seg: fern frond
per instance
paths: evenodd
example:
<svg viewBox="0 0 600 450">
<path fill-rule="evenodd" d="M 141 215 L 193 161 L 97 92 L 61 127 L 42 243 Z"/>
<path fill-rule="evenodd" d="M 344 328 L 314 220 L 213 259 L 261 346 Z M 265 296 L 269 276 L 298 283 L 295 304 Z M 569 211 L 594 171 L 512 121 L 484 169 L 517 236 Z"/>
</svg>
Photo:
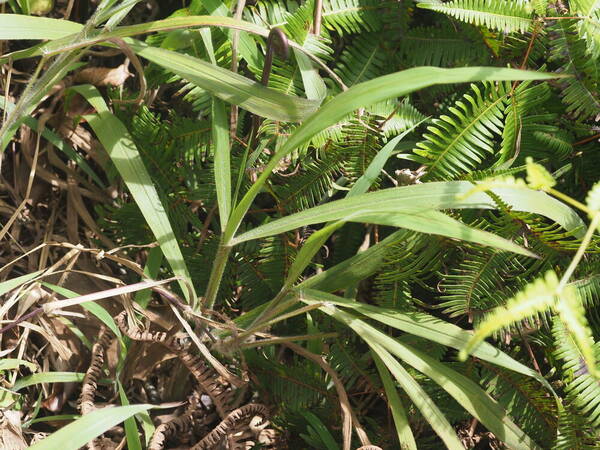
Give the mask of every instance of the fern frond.
<svg viewBox="0 0 600 450">
<path fill-rule="evenodd" d="M 277 362 L 277 357 L 273 348 L 258 352 L 246 352 L 246 358 L 249 366 L 258 379 L 261 388 L 266 391 L 272 401 L 285 410 L 293 412 L 316 408 L 323 403 L 323 394 L 327 395 L 328 390 L 327 381 L 323 375 L 314 371 L 310 362 L 291 357 L 285 364 Z"/>
<path fill-rule="evenodd" d="M 541 128 L 531 133 L 537 142 L 539 142 L 539 146 L 528 146 L 528 148 L 539 148 L 543 150 L 534 153 L 530 151 L 526 152 L 528 156 L 547 157 L 549 156 L 556 159 L 554 161 L 563 161 L 568 159 L 573 153 L 573 137 L 568 131 L 552 126 L 539 127 Z"/>
<path fill-rule="evenodd" d="M 460 358 L 464 360 L 473 348 L 483 340 L 497 331 L 507 327 L 511 324 L 545 311 L 554 306 L 556 302 L 556 295 L 559 282 L 556 274 L 552 271 L 548 271 L 544 278 L 539 278 L 532 283 L 528 284 L 524 289 L 512 298 L 507 301 L 505 306 L 498 307 L 492 312 L 482 321 L 472 337 L 464 348 L 460 352 Z"/>
<path fill-rule="evenodd" d="M 259 241 L 245 243 L 234 257 L 237 261 L 237 273 L 231 277 L 240 286 L 239 303 L 248 310 L 261 305 L 274 297 L 278 291 L 296 254 L 295 250 L 290 244 L 288 235 L 273 237 Z"/>
<path fill-rule="evenodd" d="M 561 320 L 566 327 L 571 337 L 581 353 L 588 371 L 594 378 L 598 378 L 599 371 L 596 366 L 596 357 L 594 347 L 594 340 L 585 315 L 585 309 L 575 293 L 574 288 L 570 286 L 566 289 L 564 289 L 555 307 Z"/>
<path fill-rule="evenodd" d="M 334 146 L 337 150 L 345 155 L 344 174 L 347 178 L 353 182 L 361 176 L 362 176 L 377 153 L 383 146 L 381 142 L 380 135 L 376 127 L 377 124 L 374 118 L 365 115 L 361 120 L 352 120 L 344 129 L 344 137 L 342 142 L 338 142 Z M 374 187 L 379 185 L 375 182 Z"/>
<path fill-rule="evenodd" d="M 326 28 L 342 35 L 349 34 L 358 33 L 362 31 L 376 31 L 381 29 L 386 8 L 390 6 L 394 7 L 393 2 L 377 0 L 323 0 L 323 23 Z"/>
<path fill-rule="evenodd" d="M 600 112 L 600 95 L 598 87 L 600 82 L 600 68 L 596 58 L 589 58 L 585 41 L 579 39 L 577 31 L 577 21 L 567 20 L 559 20 L 552 28 L 552 44 L 550 60 L 559 62 L 563 67 L 562 71 L 573 76 L 562 80 L 563 88 L 563 100 L 567 107 L 567 111 L 577 118 L 584 120 L 598 116 Z"/>
<path fill-rule="evenodd" d="M 600 275 L 591 275 L 572 282 L 568 284 L 573 287 L 579 300 L 584 306 L 586 309 L 590 309 L 596 306 L 600 303 Z"/>
<path fill-rule="evenodd" d="M 560 407 L 558 415 L 558 432 L 555 444 L 553 448 L 556 450 L 597 450 L 597 438 L 590 429 L 585 420 L 576 408 L 569 405 Z"/>
<path fill-rule="evenodd" d="M 415 283 L 424 286 L 426 280 L 432 278 L 440 268 L 442 263 L 444 252 L 447 251 L 441 238 L 433 238 L 414 232 L 407 232 L 403 240 L 389 247 L 385 260 L 375 280 L 376 300 L 380 306 L 406 309 L 411 307 L 411 288 Z"/>
<path fill-rule="evenodd" d="M 340 35 L 358 33 L 362 31 L 376 31 L 380 29 L 383 23 L 384 14 L 389 6 L 398 8 L 393 2 L 373 0 L 324 0 L 322 17 L 324 28 L 339 33 Z M 298 9 L 305 7 L 310 11 L 313 2 L 306 2 L 301 6 L 294 0 L 278 1 L 272 1 L 261 0 L 254 5 L 245 9 L 245 19 L 263 26 L 268 25 L 272 27 L 282 27 L 287 26 L 292 15 L 296 13 Z"/>
<path fill-rule="evenodd" d="M 344 161 L 344 155 L 339 152 L 333 151 L 324 152 L 323 158 L 311 160 L 305 159 L 298 174 L 291 177 L 279 177 L 273 181 L 278 184 L 275 191 L 281 205 L 288 211 L 298 211 L 315 206 L 323 199 L 326 194 L 332 187 L 332 183 L 343 173 Z"/>
<path fill-rule="evenodd" d="M 335 71 L 349 88 L 354 85 L 382 75 L 386 73 L 385 68 L 389 65 L 376 33 L 363 33 L 344 49 L 339 58 Z"/>
<path fill-rule="evenodd" d="M 537 111 L 550 97 L 551 93 L 549 87 L 545 84 L 531 85 L 531 83 L 521 83 L 514 91 L 507 101 L 505 124 L 502 137 L 501 157 L 498 161 L 499 164 L 507 160 L 520 152 L 522 147 L 525 151 L 530 147 L 523 145 L 523 141 L 527 141 L 528 137 L 533 133 L 543 127 L 543 120 L 548 119 L 547 116 L 534 115 L 532 113 Z"/>
<path fill-rule="evenodd" d="M 244 9 L 244 19 L 248 21 L 262 26 L 279 27 L 287 25 L 288 19 L 299 7 L 299 2 L 292 0 L 279 1 L 261 0 Z"/>
<path fill-rule="evenodd" d="M 433 126 L 426 128 L 429 132 L 424 135 L 425 140 L 416 144 L 417 148 L 412 151 L 418 156 L 419 161 L 428 167 L 426 178 L 430 180 L 447 179 L 453 179 L 479 166 L 487 155 L 494 154 L 494 138 L 500 135 L 504 126 L 503 117 L 505 106 L 510 90 L 510 85 L 502 82 L 496 86 L 488 84 L 483 89 L 477 85 L 471 85 L 471 91 L 463 96 L 462 100 L 457 101 L 454 107 L 449 108 L 450 115 L 444 115 L 433 121 Z"/>
<path fill-rule="evenodd" d="M 418 7 L 432 10 L 446 14 L 466 22 L 479 26 L 483 26 L 508 33 L 517 31 L 524 32 L 528 30 L 533 22 L 532 14 L 533 10 L 531 5 L 528 1 L 522 0 L 506 0 L 502 1 L 486 0 L 455 0 L 448 2 L 442 2 L 438 0 L 434 0 L 426 3 L 417 3 Z"/>
<path fill-rule="evenodd" d="M 497 305 L 494 297 L 497 292 L 504 289 L 511 279 L 524 270 L 524 268 L 518 258 L 504 252 L 493 251 L 488 249 L 481 248 L 470 251 L 462 261 L 448 273 L 444 275 L 440 288 L 443 293 L 442 302 L 439 307 L 452 318 L 466 314 L 471 323 L 475 316 L 480 316 L 492 307 Z"/>
<path fill-rule="evenodd" d="M 571 3 L 571 11 L 581 17 L 577 26 L 580 37 L 587 42 L 587 49 L 591 56 L 596 59 L 600 57 L 600 3 L 594 0 L 573 0 Z"/>
<path fill-rule="evenodd" d="M 400 41 L 400 50 L 403 63 L 408 67 L 419 66 L 430 66 L 449 67 L 482 64 L 489 60 L 489 53 L 480 36 L 472 27 L 462 26 L 458 32 L 450 25 L 445 24 L 441 26 L 416 27 L 407 31 Z"/>
<path fill-rule="evenodd" d="M 546 389 L 536 380 L 479 360 L 478 365 L 482 366 L 479 382 L 507 411 L 530 437 L 534 438 L 543 448 L 550 448 L 554 441 L 558 424 L 557 417 L 557 407 L 555 399 L 547 393 Z"/>
<path fill-rule="evenodd" d="M 546 13 L 548 6 L 549 0 L 532 0 L 532 5 L 533 3 L 534 10 L 538 16 L 543 17 L 547 14 Z"/>
<path fill-rule="evenodd" d="M 564 325 L 560 319 L 555 319 L 552 332 L 556 343 L 556 348 L 554 355 L 559 359 L 564 360 L 563 367 L 564 377 L 567 381 L 566 389 L 568 402 L 578 409 L 581 416 L 589 426 L 593 427 L 597 432 L 600 427 L 600 385 L 596 378 L 592 377 L 584 363 L 583 355 Z M 600 343 L 595 343 L 593 349 L 596 355 L 600 357 Z"/>
</svg>

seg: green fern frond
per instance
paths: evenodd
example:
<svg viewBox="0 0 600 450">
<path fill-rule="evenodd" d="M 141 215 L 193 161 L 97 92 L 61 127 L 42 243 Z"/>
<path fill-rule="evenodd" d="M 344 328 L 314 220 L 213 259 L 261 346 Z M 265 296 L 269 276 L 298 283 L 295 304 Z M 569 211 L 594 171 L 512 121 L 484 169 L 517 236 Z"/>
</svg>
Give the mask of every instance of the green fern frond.
<svg viewBox="0 0 600 450">
<path fill-rule="evenodd" d="M 281 27 L 286 25 L 289 17 L 299 8 L 299 3 L 293 0 L 279 1 L 261 0 L 244 9 L 244 19 L 248 21 L 262 26 Z"/>
<path fill-rule="evenodd" d="M 379 41 L 376 34 L 372 33 L 364 33 L 359 36 L 349 45 L 345 48 L 339 57 L 335 71 L 348 87 L 385 74 L 385 69 L 388 65 L 388 61 Z"/>
<path fill-rule="evenodd" d="M 448 67 L 483 64 L 489 60 L 489 52 L 477 31 L 472 27 L 462 26 L 458 31 L 449 24 L 444 24 L 440 26 L 417 27 L 409 29 L 399 42 L 402 62 L 408 67 L 421 66 L 431 66 Z"/>
<path fill-rule="evenodd" d="M 550 97 L 551 93 L 549 87 L 545 84 L 531 85 L 531 83 L 521 83 L 514 91 L 507 100 L 505 123 L 502 136 L 501 156 L 496 164 L 501 164 L 510 158 L 520 153 L 521 148 L 527 150 L 530 146 L 523 145 L 523 141 L 527 141 L 528 136 L 543 127 L 543 120 L 548 119 L 548 116 L 532 115 L 532 113 L 537 111 Z"/>
<path fill-rule="evenodd" d="M 535 12 L 538 16 L 543 17 L 547 14 L 546 13 L 548 6 L 549 0 L 532 0 L 533 7 Z"/>
<path fill-rule="evenodd" d="M 578 298 L 581 303 L 586 309 L 590 309 L 600 304 L 600 275 L 596 275 L 594 274 L 569 283 L 569 285 L 573 287 Z"/>
<path fill-rule="evenodd" d="M 327 395 L 328 391 L 327 381 L 321 372 L 317 373 L 313 370 L 312 363 L 294 358 L 289 358 L 286 364 L 279 363 L 273 347 L 259 352 L 245 352 L 246 360 L 253 373 L 258 379 L 260 387 L 268 394 L 272 402 L 278 405 L 285 410 L 294 412 L 319 407 L 323 402 L 323 394 Z"/>
<path fill-rule="evenodd" d="M 487 179 L 506 179 L 516 174 L 521 173 L 525 171 L 525 166 L 516 166 L 511 168 L 503 169 L 496 169 L 476 170 L 458 177 L 458 180 L 464 180 L 476 182 L 482 181 L 483 183 Z"/>
<path fill-rule="evenodd" d="M 552 28 L 552 44 L 550 60 L 559 62 L 563 67 L 562 71 L 573 76 L 562 80 L 563 88 L 563 100 L 567 107 L 567 111 L 577 118 L 583 120 L 596 117 L 600 114 L 600 95 L 598 87 L 600 82 L 600 68 L 596 58 L 589 58 L 585 41 L 579 39 L 577 31 L 577 21 L 569 20 L 559 20 Z"/>
<path fill-rule="evenodd" d="M 548 271 L 544 278 L 539 278 L 532 283 L 528 284 L 524 289 L 512 298 L 507 301 L 505 306 L 498 307 L 492 312 L 482 321 L 472 337 L 464 348 L 460 352 L 460 358 L 464 360 L 473 348 L 487 337 L 500 330 L 507 327 L 512 324 L 545 311 L 554 306 L 555 306 L 557 290 L 559 282 L 556 274 L 552 271 Z"/>
<path fill-rule="evenodd" d="M 435 276 L 441 266 L 444 252 L 448 250 L 444 245 L 442 238 L 432 238 L 416 232 L 407 231 L 402 241 L 390 246 L 385 257 L 385 261 L 375 279 L 376 301 L 378 305 L 387 307 L 400 308 L 404 310 L 413 308 L 411 292 L 411 286 L 418 285 L 425 286 L 425 281 Z"/>
<path fill-rule="evenodd" d="M 532 134 L 536 141 L 539 142 L 539 146 L 528 146 L 528 148 L 540 148 L 544 150 L 535 153 L 538 157 L 551 156 L 557 161 L 567 160 L 573 154 L 573 137 L 568 131 L 549 125 L 532 132 Z M 527 155 L 532 155 L 532 152 L 528 151 Z"/>
<path fill-rule="evenodd" d="M 438 119 L 434 119 L 433 126 L 426 128 L 429 132 L 424 135 L 425 140 L 416 144 L 417 148 L 413 150 L 419 161 L 428 167 L 426 178 L 430 180 L 447 179 L 453 179 L 473 169 L 478 168 L 486 156 L 494 154 L 494 139 L 501 134 L 504 126 L 503 115 L 510 89 L 510 85 L 502 82 L 496 86 L 488 84 L 483 89 L 477 85 L 471 85 L 471 91 L 463 96 L 462 100 L 457 101 L 454 107 L 449 108 L 450 115 L 443 115 Z"/>
<path fill-rule="evenodd" d="M 304 90 L 301 76 L 301 72 L 298 66 L 289 64 L 276 58 L 274 58 L 272 70 L 269 80 L 268 87 L 285 93 L 289 95 L 304 96 Z"/>
<path fill-rule="evenodd" d="M 341 35 L 357 33 L 364 31 L 376 31 L 381 29 L 386 11 L 386 7 L 397 7 L 394 2 L 383 0 L 323 0 L 323 25 L 328 29 L 336 32 Z"/>
<path fill-rule="evenodd" d="M 556 441 L 553 449 L 558 450 L 598 450 L 597 438 L 587 424 L 585 419 L 574 406 L 567 405 L 559 407 L 558 420 L 558 431 Z"/>
<path fill-rule="evenodd" d="M 599 372 L 597 368 L 596 357 L 594 346 L 594 339 L 585 314 L 585 310 L 582 304 L 579 300 L 572 286 L 569 286 L 561 292 L 560 298 L 555 307 L 561 320 L 566 327 L 572 339 L 580 351 L 588 371 L 594 378 L 598 378 Z"/>
<path fill-rule="evenodd" d="M 549 44 L 548 39 L 548 34 L 545 28 L 538 25 L 535 29 L 535 35 L 531 32 L 522 34 L 516 33 L 512 33 L 504 37 L 500 51 L 500 55 L 503 59 L 507 59 L 517 61 L 521 61 L 525 53 L 529 52 L 528 67 L 539 69 L 546 62 Z"/>
<path fill-rule="evenodd" d="M 432 10 L 446 14 L 466 22 L 479 26 L 483 26 L 508 33 L 517 31 L 524 32 L 528 30 L 533 22 L 532 14 L 533 10 L 530 2 L 523 0 L 506 0 L 502 1 L 486 0 L 455 0 L 448 2 L 442 2 L 438 0 L 434 0 L 426 3 L 417 3 L 418 7 Z"/>
<path fill-rule="evenodd" d="M 327 30 L 321 30 L 321 34 L 317 36 L 311 33 L 311 31 L 314 15 L 314 0 L 306 1 L 291 14 L 286 17 L 287 22 L 285 25 L 285 29 L 290 38 L 304 47 L 308 51 L 314 55 L 324 60 L 330 60 L 333 50 L 331 47 L 331 39 Z"/>
<path fill-rule="evenodd" d="M 554 355 L 559 359 L 564 361 L 562 367 L 567 384 L 566 389 L 568 402 L 576 407 L 581 416 L 589 426 L 593 427 L 597 431 L 600 427 L 600 385 L 597 380 L 590 374 L 580 350 L 562 322 L 559 318 L 555 319 L 552 332 L 556 343 L 556 348 Z M 597 357 L 600 356 L 600 343 L 595 343 L 593 349 Z"/>
<path fill-rule="evenodd" d="M 324 198 L 326 194 L 332 187 L 332 183 L 343 173 L 344 161 L 344 154 L 335 151 L 324 152 L 323 158 L 311 160 L 305 159 L 299 172 L 295 175 L 291 177 L 279 177 L 273 181 L 277 184 L 275 191 L 281 205 L 288 211 L 298 211 L 315 206 Z"/>
<path fill-rule="evenodd" d="M 571 2 L 571 11 L 581 17 L 577 26 L 579 34 L 583 40 L 587 41 L 588 51 L 594 58 L 600 57 L 600 3 L 594 0 L 574 0 Z"/>
<path fill-rule="evenodd" d="M 406 99 L 400 103 L 391 101 L 383 102 L 366 107 L 370 114 L 380 117 L 378 126 L 386 137 L 395 136 L 403 132 L 416 126 L 420 123 L 426 120 L 427 117 L 419 111 Z"/>
<path fill-rule="evenodd" d="M 296 254 L 295 248 L 290 245 L 290 236 L 284 235 L 269 238 L 259 241 L 244 243 L 234 257 L 238 263 L 237 272 L 231 277 L 240 288 L 239 299 L 237 300 L 245 309 L 249 310 L 265 303 L 276 295 Z"/>
<path fill-rule="evenodd" d="M 546 389 L 536 380 L 479 360 L 477 365 L 481 367 L 479 382 L 508 412 L 529 436 L 533 438 L 544 448 L 550 448 L 554 442 L 557 428 L 557 407 L 555 399 L 547 393 Z"/>
<path fill-rule="evenodd" d="M 375 31 L 380 29 L 383 23 L 383 18 L 387 8 L 399 8 L 390 1 L 364 0 L 324 0 L 322 18 L 325 29 L 337 32 L 341 35 L 357 33 L 364 31 Z M 245 19 L 263 26 L 268 25 L 272 27 L 282 27 L 288 24 L 291 16 L 300 8 L 305 7 L 309 9 L 314 2 L 307 2 L 301 6 L 294 0 L 280 1 L 267 1 L 263 0 L 250 7 L 245 9 Z"/>
<path fill-rule="evenodd" d="M 457 317 L 466 314 L 470 322 L 477 321 L 487 311 L 497 305 L 495 297 L 498 291 L 504 291 L 508 283 L 520 273 L 525 270 L 519 259 L 504 252 L 499 252 L 481 248 L 469 251 L 463 260 L 447 274 L 444 275 L 440 287 L 442 294 L 442 302 L 438 307 L 443 308 L 443 312 L 451 317 Z"/>
<path fill-rule="evenodd" d="M 343 142 L 335 143 L 334 148 L 345 155 L 344 171 L 344 175 L 353 182 L 361 176 L 362 176 L 377 153 L 383 146 L 375 118 L 365 115 L 359 120 L 352 120 L 344 129 L 344 135 Z M 379 186 L 376 182 L 373 187 Z"/>
<path fill-rule="evenodd" d="M 600 211 L 600 182 L 596 182 L 593 186 L 588 193 L 586 197 L 586 203 L 588 207 L 593 211 L 598 212 Z"/>
</svg>

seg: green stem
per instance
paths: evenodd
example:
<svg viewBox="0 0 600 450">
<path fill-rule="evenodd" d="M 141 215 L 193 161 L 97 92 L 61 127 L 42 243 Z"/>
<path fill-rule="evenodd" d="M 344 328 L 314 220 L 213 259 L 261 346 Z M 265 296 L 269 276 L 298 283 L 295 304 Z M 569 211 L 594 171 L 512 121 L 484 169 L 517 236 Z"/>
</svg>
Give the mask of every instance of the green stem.
<svg viewBox="0 0 600 450">
<path fill-rule="evenodd" d="M 557 293 L 560 294 L 568 282 L 589 245 L 594 233 L 600 224 L 600 212 L 595 212 L 587 231 L 574 257 L 561 279 L 557 289 Z"/>
<path fill-rule="evenodd" d="M 232 246 L 226 245 L 221 242 L 217 251 L 210 276 L 210 277 L 206 291 L 202 309 L 205 310 L 212 310 L 214 306 L 223 275 L 229 255 L 232 249 Z"/>
<path fill-rule="evenodd" d="M 289 290 L 284 287 L 259 315 L 250 325 L 249 330 L 252 330 L 258 326 L 262 323 L 269 320 L 274 315 L 275 309 L 280 303 L 284 299 L 288 296 Z M 298 301 L 294 297 L 294 302 Z"/>
<path fill-rule="evenodd" d="M 260 321 L 257 323 L 253 323 L 250 328 L 236 336 L 236 340 L 242 341 L 247 337 L 256 334 L 256 333 L 268 328 L 277 323 L 307 312 L 320 308 L 323 304 L 319 304 L 304 306 L 284 314 L 278 315 L 279 313 L 288 309 L 299 301 L 294 296 L 292 299 L 280 304 L 280 307 L 273 311 L 266 317 L 256 319 L 255 322 Z"/>
<path fill-rule="evenodd" d="M 592 211 L 585 205 L 563 193 L 552 188 L 547 188 L 546 192 L 575 207 L 583 211 L 591 216 L 595 213 Z"/>
</svg>

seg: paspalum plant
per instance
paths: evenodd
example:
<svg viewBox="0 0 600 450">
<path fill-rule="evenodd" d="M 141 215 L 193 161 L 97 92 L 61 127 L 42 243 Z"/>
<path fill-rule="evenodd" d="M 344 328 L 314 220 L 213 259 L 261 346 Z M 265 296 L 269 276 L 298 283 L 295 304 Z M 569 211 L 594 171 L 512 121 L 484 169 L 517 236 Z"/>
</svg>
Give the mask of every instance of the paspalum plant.
<svg viewBox="0 0 600 450">
<path fill-rule="evenodd" d="M 131 321 L 150 310 L 148 287 L 179 311 L 182 327 L 214 371 L 251 380 L 228 385 L 241 404 L 257 398 L 266 403 L 279 438 L 268 443 L 276 448 L 348 448 L 375 444 L 385 448 L 463 448 L 478 443 L 516 448 L 594 448 L 600 417 L 597 359 L 598 241 L 597 141 L 600 4 L 591 0 L 564 2 L 513 0 L 381 2 L 363 0 L 313 1 L 191 1 L 161 20 L 140 23 L 135 14 L 137 1 L 102 0 L 84 24 L 63 19 L 29 16 L 18 2 L 9 2 L 14 12 L 0 15 L 0 36 L 13 51 L 1 59 L 11 66 L 37 57 L 38 65 L 13 101 L 3 98 L 2 151 L 28 126 L 64 153 L 90 183 L 122 192 L 109 203 L 94 203 L 96 255 L 111 241 L 130 251 L 118 262 L 134 272 L 122 275 L 125 287 L 83 296 L 43 281 L 49 270 L 8 277 L 0 285 L 3 295 L 43 283 L 46 290 L 71 299 L 38 305 L 37 315 L 60 315 L 68 307 L 122 294 Z M 146 335 L 91 309 L 121 342 L 120 362 L 111 386 L 125 405 L 86 413 L 35 445 L 39 448 L 80 447 L 124 420 L 128 447 L 142 448 L 135 419 L 151 424 L 154 413 L 150 404 L 128 405 L 122 374 L 130 343 Z M 60 101 L 68 111 L 76 96 L 87 106 L 74 118 L 93 133 L 107 159 L 103 166 L 88 162 L 81 150 L 64 144 L 40 109 L 61 82 Z M 113 90 L 80 75 L 102 47 L 124 54 L 135 70 L 135 82 Z M 83 381 L 74 374 L 59 378 L 49 371 L 13 379 L 12 391 L 50 381 Z M 10 401 L 25 411 L 34 410 L 15 394 Z M 162 340 L 176 354 L 184 347 Z M 225 409 L 220 427 L 233 420 Z M 142 427 L 152 449 L 151 428 Z M 133 307 L 127 295 L 138 290 Z M 13 219 L 0 232 L 3 238 Z"/>
</svg>

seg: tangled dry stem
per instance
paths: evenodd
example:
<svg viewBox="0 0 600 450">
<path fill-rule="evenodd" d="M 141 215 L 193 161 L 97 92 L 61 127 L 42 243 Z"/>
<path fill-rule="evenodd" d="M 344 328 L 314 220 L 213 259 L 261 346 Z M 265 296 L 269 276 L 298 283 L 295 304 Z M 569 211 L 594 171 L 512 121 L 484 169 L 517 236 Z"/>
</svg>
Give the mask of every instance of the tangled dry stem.
<svg viewBox="0 0 600 450">
<path fill-rule="evenodd" d="M 242 435 L 246 428 L 251 431 L 259 441 L 262 437 L 263 433 L 268 440 L 268 433 L 264 433 L 268 422 L 266 419 L 268 412 L 267 408 L 261 404 L 251 403 L 238 408 L 231 412 L 208 434 L 191 449 L 194 450 L 208 450 L 218 448 L 219 443 L 230 436 L 234 436 L 239 433 Z M 246 443 L 242 444 L 234 440 L 235 445 L 232 449 L 242 448 L 241 445 L 245 447 Z"/>
<path fill-rule="evenodd" d="M 221 422 L 207 434 L 192 448 L 198 450 L 216 448 L 217 444 L 226 442 L 227 448 L 233 450 L 251 448 L 256 441 L 264 445 L 271 445 L 275 439 L 275 432 L 268 428 L 268 409 L 263 405 L 252 402 L 234 410 L 234 392 L 231 385 L 220 375 L 197 356 L 186 349 L 182 341 L 170 336 L 164 332 L 144 331 L 127 323 L 127 312 L 124 311 L 115 317 L 115 321 L 123 334 L 136 341 L 158 343 L 164 346 L 178 357 L 188 369 L 198 383 L 200 391 L 209 396 L 220 418 Z M 170 438 L 190 432 L 194 426 L 198 424 L 200 411 L 197 407 L 197 401 L 191 401 L 190 406 L 185 413 L 171 421 L 157 427 L 149 446 L 149 450 L 162 450 Z"/>
<path fill-rule="evenodd" d="M 105 353 L 112 339 L 111 335 L 103 325 L 100 329 L 97 340 L 92 347 L 92 351 L 90 363 L 85 375 L 83 382 L 79 404 L 79 408 L 82 415 L 89 414 L 95 410 L 94 400 L 97 387 L 97 382 L 101 374 L 105 358 Z M 91 450 L 99 449 L 100 447 L 95 440 L 88 443 L 88 448 Z"/>
<path fill-rule="evenodd" d="M 231 409 L 229 405 L 232 401 L 232 393 L 230 387 L 213 369 L 209 367 L 197 356 L 185 349 L 182 343 L 176 339 L 170 337 L 164 332 L 157 332 L 143 331 L 138 328 L 130 327 L 127 323 L 125 310 L 114 319 L 123 334 L 136 341 L 159 343 L 164 346 L 173 353 L 177 355 L 199 384 L 202 391 L 210 397 L 220 417 L 225 417 Z"/>
</svg>

